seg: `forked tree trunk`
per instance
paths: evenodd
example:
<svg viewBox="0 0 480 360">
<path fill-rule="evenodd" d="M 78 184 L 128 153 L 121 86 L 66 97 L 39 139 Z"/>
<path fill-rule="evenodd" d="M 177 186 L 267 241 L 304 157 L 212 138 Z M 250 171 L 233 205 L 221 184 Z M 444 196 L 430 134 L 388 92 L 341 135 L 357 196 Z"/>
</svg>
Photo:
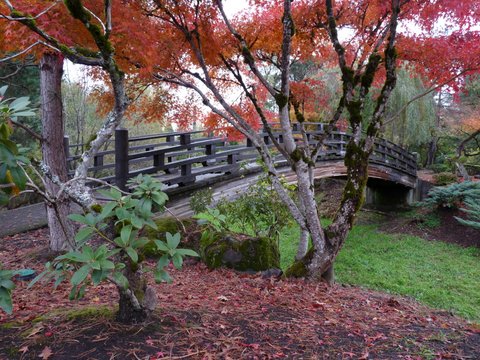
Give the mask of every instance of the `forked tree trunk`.
<svg viewBox="0 0 480 360">
<path fill-rule="evenodd" d="M 42 127 L 42 136 L 44 140 L 42 144 L 43 163 L 50 168 L 50 172 L 62 182 L 68 181 L 68 177 L 66 165 L 66 158 L 64 148 L 64 134 L 63 113 L 61 95 L 61 83 L 63 71 L 63 56 L 52 53 L 47 53 L 42 58 L 40 62 L 41 111 Z M 53 251 L 60 251 L 72 247 L 75 229 L 73 223 L 70 222 L 67 217 L 71 212 L 71 203 L 69 199 L 63 196 L 53 205 L 47 203 L 47 215 L 50 234 L 50 249 Z M 46 191 L 50 194 L 56 194 L 59 187 L 46 178 Z"/>
<path fill-rule="evenodd" d="M 148 286 L 146 280 L 140 271 L 136 271 L 126 270 L 125 275 L 130 283 L 128 289 L 118 287 L 119 295 L 119 310 L 117 314 L 117 321 L 127 324 L 134 324 L 141 323 L 148 319 L 148 318 L 155 308 L 157 303 L 156 293 L 153 287 Z"/>
</svg>

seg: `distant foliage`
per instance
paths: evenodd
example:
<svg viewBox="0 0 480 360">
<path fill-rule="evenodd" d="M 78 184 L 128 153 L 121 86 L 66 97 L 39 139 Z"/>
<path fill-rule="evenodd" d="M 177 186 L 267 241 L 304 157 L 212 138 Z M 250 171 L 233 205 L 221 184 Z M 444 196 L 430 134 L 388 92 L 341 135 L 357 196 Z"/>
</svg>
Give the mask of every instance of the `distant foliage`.
<svg viewBox="0 0 480 360">
<path fill-rule="evenodd" d="M 421 98 L 412 103 L 405 109 L 401 112 L 399 116 L 386 125 L 384 136 L 388 139 L 392 141 L 408 147 L 421 145 L 430 141 L 434 127 L 436 115 L 436 108 L 433 93 Z M 392 116 L 394 116 L 416 95 L 425 92 L 425 87 L 420 76 L 416 73 L 414 69 L 404 67 L 398 71 L 397 84 L 388 102 L 386 118 L 388 119 Z"/>
<path fill-rule="evenodd" d="M 433 177 L 435 181 L 435 184 L 439 186 L 449 185 L 453 183 L 457 182 L 457 178 L 456 174 L 448 172 L 440 172 L 442 173 L 435 174 Z"/>
<path fill-rule="evenodd" d="M 428 194 L 428 198 L 423 203 L 424 205 L 433 206 L 440 208 L 460 208 L 463 203 L 480 203 L 480 182 L 472 182 L 468 181 L 461 183 L 456 183 L 446 186 L 433 188 Z"/>
</svg>

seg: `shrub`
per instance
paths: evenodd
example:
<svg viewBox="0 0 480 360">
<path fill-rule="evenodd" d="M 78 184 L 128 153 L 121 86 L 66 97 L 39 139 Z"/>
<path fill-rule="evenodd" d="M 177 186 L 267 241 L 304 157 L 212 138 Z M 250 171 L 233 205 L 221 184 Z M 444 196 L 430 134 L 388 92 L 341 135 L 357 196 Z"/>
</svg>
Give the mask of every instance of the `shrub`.
<svg viewBox="0 0 480 360">
<path fill-rule="evenodd" d="M 442 186 L 449 185 L 453 183 L 457 182 L 457 178 L 456 174 L 449 172 L 440 172 L 442 173 L 438 173 L 433 176 L 435 183 L 438 186 Z"/>
<path fill-rule="evenodd" d="M 436 173 L 449 172 L 451 172 L 453 168 L 452 167 L 450 164 L 440 163 L 436 164 L 433 164 L 429 166 L 430 169 Z"/>
<path fill-rule="evenodd" d="M 457 217 L 455 217 L 459 222 L 465 225 L 478 229 L 480 229 L 480 198 L 479 197 L 475 198 L 467 198 L 465 201 L 466 208 L 460 209 L 468 214 L 469 219 L 467 220 Z"/>
<path fill-rule="evenodd" d="M 463 202 L 467 202 L 480 203 L 480 182 L 475 182 L 467 181 L 462 183 L 455 183 L 447 186 L 439 187 L 435 187 L 429 191 L 427 199 L 421 204 L 428 206 L 435 206 L 441 208 L 459 208 Z"/>
<path fill-rule="evenodd" d="M 156 297 L 154 289 L 147 284 L 143 268 L 152 266 L 144 262 L 143 251 L 150 240 L 142 236 L 146 227 L 157 228 L 156 224 L 152 219 L 154 211 L 163 210 L 168 196 L 161 191 L 162 184 L 151 177 L 140 175 L 129 183 L 135 187 L 133 194 L 125 195 L 115 188 L 101 192 L 109 201 L 96 212 L 69 215 L 71 219 L 83 225 L 75 237 L 76 249 L 58 257 L 45 265 L 46 269 L 32 281 L 31 286 L 40 280 L 47 281 L 55 278 L 55 286 L 68 279 L 72 285 L 70 299 L 81 299 L 87 286 L 108 282 L 115 284 L 119 293 L 119 308 L 118 319 L 123 322 L 130 323 L 140 322 L 146 319 L 156 305 Z M 198 256 L 193 250 L 177 248 L 180 242 L 180 234 L 167 232 L 165 240 L 154 239 L 157 250 L 163 254 L 151 269 L 156 282 L 172 282 L 167 270 L 171 261 L 177 270 L 183 265 L 183 256 Z M 91 243 L 88 241 L 95 235 L 98 240 Z"/>
<path fill-rule="evenodd" d="M 192 195 L 189 202 L 190 206 L 195 215 L 206 211 L 208 207 L 212 204 L 213 200 L 213 192 L 212 188 L 208 187 L 210 188 L 203 189 L 196 192 Z"/>
<path fill-rule="evenodd" d="M 242 233 L 258 237 L 265 236 L 269 237 L 276 236 L 281 229 L 290 221 L 291 217 L 289 211 L 281 200 L 267 177 L 263 176 L 236 199 L 232 201 L 225 199 L 219 201 L 216 208 L 223 217 L 222 222 L 229 231 Z"/>
</svg>

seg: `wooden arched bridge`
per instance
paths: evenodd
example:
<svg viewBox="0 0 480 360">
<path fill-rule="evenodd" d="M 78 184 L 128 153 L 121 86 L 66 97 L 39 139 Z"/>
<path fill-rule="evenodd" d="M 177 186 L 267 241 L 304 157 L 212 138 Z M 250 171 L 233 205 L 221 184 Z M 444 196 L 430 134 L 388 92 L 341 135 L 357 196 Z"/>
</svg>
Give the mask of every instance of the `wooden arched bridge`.
<svg viewBox="0 0 480 360">
<path fill-rule="evenodd" d="M 204 136 L 205 131 L 176 132 L 130 137 L 127 129 L 118 129 L 115 134 L 115 139 L 102 151 L 95 156 L 94 165 L 90 170 L 92 176 L 115 184 L 124 190 L 128 179 L 140 174 L 151 174 L 167 185 L 166 192 L 179 193 L 229 179 L 236 178 L 243 174 L 257 172 L 262 168 L 257 164 L 258 154 L 248 141 L 240 142 L 228 142 L 224 137 Z M 369 167 L 369 177 L 379 179 L 408 188 L 415 188 L 417 174 L 416 156 L 397 145 L 384 139 L 376 139 L 375 149 L 370 158 Z M 315 176 L 319 178 L 326 177 L 341 177 L 346 175 L 346 169 L 343 163 L 346 147 L 351 135 L 344 132 L 334 131 L 326 138 L 324 147 L 318 158 Z M 323 124 L 309 122 L 306 126 L 308 140 L 314 145 L 316 137 L 324 133 Z M 276 166 L 284 167 L 288 164 L 279 154 L 276 158 Z M 79 150 L 80 145 L 69 145 L 67 138 L 65 145 L 70 154 L 75 150 Z M 79 157 L 75 155 L 68 155 L 68 162 L 70 167 Z M 270 139 L 266 133 L 262 133 L 265 143 L 270 146 Z M 278 140 L 282 142 L 281 133 L 274 133 Z M 294 123 L 294 134 L 300 134 Z"/>
</svg>

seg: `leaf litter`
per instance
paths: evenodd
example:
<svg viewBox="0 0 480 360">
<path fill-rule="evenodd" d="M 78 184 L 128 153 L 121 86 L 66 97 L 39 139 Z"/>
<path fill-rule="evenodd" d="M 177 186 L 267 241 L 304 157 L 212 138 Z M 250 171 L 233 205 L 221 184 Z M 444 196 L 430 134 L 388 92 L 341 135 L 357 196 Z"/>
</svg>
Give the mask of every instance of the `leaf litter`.
<svg viewBox="0 0 480 360">
<path fill-rule="evenodd" d="M 0 358 L 15 359 L 302 359 L 480 359 L 480 327 L 443 311 L 429 309 L 411 299 L 355 287 L 338 285 L 328 287 L 324 284 L 296 279 L 284 280 L 240 273 L 225 269 L 210 271 L 201 263 L 188 262 L 182 271 L 172 269 L 173 283 L 156 285 L 159 305 L 151 319 L 143 325 L 127 326 L 114 322 L 114 309 L 118 299 L 116 289 L 108 284 L 89 288 L 84 299 L 74 302 L 68 301 L 69 285 L 64 283 L 55 290 L 48 286 L 35 286 L 27 291 L 27 282 L 16 281 L 17 288 L 14 294 L 14 313 L 10 316 L 0 313 Z M 42 269 L 44 257 L 48 234 L 45 228 L 3 239 L 0 246 L 0 260 L 6 268 L 33 268 L 38 271 Z"/>
</svg>

